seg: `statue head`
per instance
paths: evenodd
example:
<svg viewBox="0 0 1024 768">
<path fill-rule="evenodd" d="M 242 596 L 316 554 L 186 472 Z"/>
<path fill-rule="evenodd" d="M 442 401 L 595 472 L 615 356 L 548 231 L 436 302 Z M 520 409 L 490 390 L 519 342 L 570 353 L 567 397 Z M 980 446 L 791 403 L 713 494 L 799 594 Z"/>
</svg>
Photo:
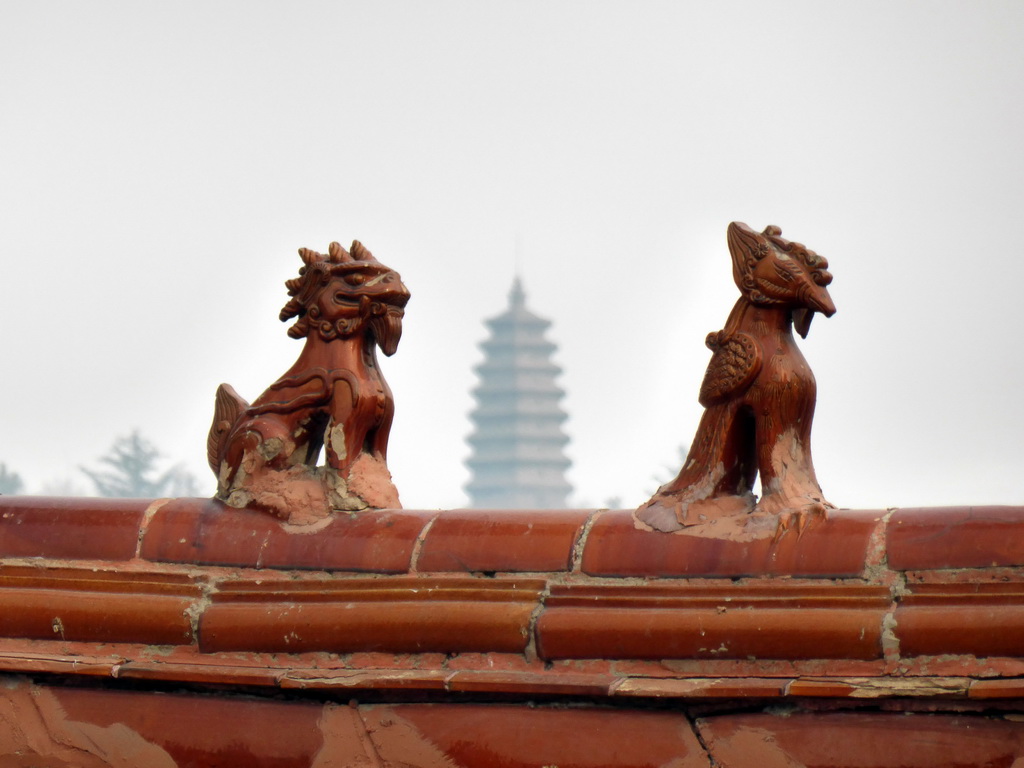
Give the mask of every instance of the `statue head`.
<svg viewBox="0 0 1024 768">
<path fill-rule="evenodd" d="M 285 281 L 290 299 L 280 312 L 281 321 L 299 318 L 287 331 L 292 338 L 303 338 L 314 332 L 327 341 L 368 332 L 386 355 L 392 355 L 396 350 L 401 334 L 404 309 L 410 295 L 398 273 L 377 261 L 369 250 L 357 241 L 353 241 L 350 251 L 346 251 L 338 242 L 331 242 L 327 256 L 303 247 L 298 252 L 304 263 L 298 277 Z"/>
<path fill-rule="evenodd" d="M 830 316 L 837 311 L 826 287 L 832 282 L 827 260 L 801 244 L 781 238 L 781 228 L 769 224 L 760 234 L 741 222 L 733 222 L 728 226 L 727 237 L 733 263 L 734 280 L 746 299 L 754 304 L 787 306 L 793 310 L 794 325 L 801 336 L 806 336 L 814 311 Z"/>
</svg>

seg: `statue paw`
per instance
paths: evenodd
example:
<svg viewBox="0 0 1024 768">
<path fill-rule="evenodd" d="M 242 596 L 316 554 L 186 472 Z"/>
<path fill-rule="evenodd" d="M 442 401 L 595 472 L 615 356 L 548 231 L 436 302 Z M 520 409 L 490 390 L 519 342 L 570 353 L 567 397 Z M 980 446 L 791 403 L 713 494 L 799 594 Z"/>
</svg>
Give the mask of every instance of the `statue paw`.
<svg viewBox="0 0 1024 768">
<path fill-rule="evenodd" d="M 824 522 L 828 520 L 828 510 L 836 507 L 823 499 L 805 497 L 796 499 L 767 496 L 757 506 L 757 512 L 773 514 L 776 518 L 776 528 L 773 538 L 773 542 L 778 542 L 788 530 L 795 529 L 799 538 L 814 519 L 819 519 Z"/>
</svg>

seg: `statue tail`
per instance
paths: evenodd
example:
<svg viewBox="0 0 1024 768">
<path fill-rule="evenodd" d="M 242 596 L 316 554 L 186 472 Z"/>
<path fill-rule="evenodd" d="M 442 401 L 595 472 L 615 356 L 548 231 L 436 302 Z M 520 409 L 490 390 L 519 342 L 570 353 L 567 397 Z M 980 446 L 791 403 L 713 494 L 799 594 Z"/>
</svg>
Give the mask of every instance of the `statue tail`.
<svg viewBox="0 0 1024 768">
<path fill-rule="evenodd" d="M 222 453 L 228 434 L 248 407 L 248 403 L 228 384 L 221 384 L 217 389 L 215 401 L 215 411 L 212 425 L 208 437 L 207 446 L 208 462 L 215 475 L 219 475 L 220 464 Z"/>
</svg>

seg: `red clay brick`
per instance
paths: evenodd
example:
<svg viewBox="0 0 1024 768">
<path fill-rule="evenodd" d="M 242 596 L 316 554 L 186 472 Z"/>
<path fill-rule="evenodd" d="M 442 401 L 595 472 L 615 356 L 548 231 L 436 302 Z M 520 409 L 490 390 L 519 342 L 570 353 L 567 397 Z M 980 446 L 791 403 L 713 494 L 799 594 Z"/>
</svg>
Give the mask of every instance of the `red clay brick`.
<svg viewBox="0 0 1024 768">
<path fill-rule="evenodd" d="M 260 668 L 233 665 L 168 663 L 135 661 L 119 666 L 117 677 L 121 679 L 184 682 L 218 685 L 275 686 L 284 671 L 280 669 Z"/>
<path fill-rule="evenodd" d="M 438 705 L 397 704 L 359 707 L 382 764 L 392 766 L 450 766 L 454 768 L 480 768 L 487 766 L 506 768 L 537 768 L 542 765 L 564 768 L 608 768 L 612 766 L 694 768 L 708 768 L 709 762 L 683 713 L 558 707 L 466 704 Z"/>
<path fill-rule="evenodd" d="M 897 635 L 902 656 L 966 654 L 978 657 L 997 656 L 1024 657 L 1024 585 L 1017 583 L 980 583 L 976 584 L 917 584 L 910 595 L 905 596 L 895 613 Z"/>
<path fill-rule="evenodd" d="M 530 695 L 542 695 L 607 696 L 611 686 L 618 678 L 611 675 L 597 675 L 557 672 L 498 672 L 467 670 L 453 673 L 448 683 L 448 690 L 466 692 L 511 693 Z"/>
<path fill-rule="evenodd" d="M 100 748 L 104 762 L 115 756 L 136 765 L 167 765 L 168 755 L 176 766 L 244 766 L 248 768 L 295 767 L 312 765 L 324 746 L 325 705 L 317 702 L 290 702 L 176 693 L 83 690 L 37 687 L 36 702 L 45 713 L 54 701 L 60 706 L 55 715 L 77 723 L 92 725 L 78 754 L 73 753 L 66 765 L 100 765 L 100 757 L 90 758 L 90 748 Z M 358 765 L 365 754 L 357 737 L 346 740 L 344 731 L 334 734 L 338 765 Z M 77 736 L 76 728 L 62 727 L 57 719 L 55 736 L 67 740 Z M 342 749 L 351 744 L 351 753 Z"/>
<path fill-rule="evenodd" d="M 799 585 L 776 583 L 711 590 L 698 587 L 651 586 L 553 586 L 537 623 L 537 653 L 544 659 L 747 659 L 875 659 L 881 657 L 881 627 L 891 601 L 887 589 L 869 586 Z"/>
<path fill-rule="evenodd" d="M 876 714 L 846 712 L 778 715 L 768 714 L 738 714 L 703 718 L 696 723 L 710 754 L 720 768 L 763 768 L 767 766 L 817 766 L 889 768 L 961 768 L 989 766 L 1009 766 L 1024 750 L 1024 723 L 1010 722 L 982 716 L 890 713 Z"/>
<path fill-rule="evenodd" d="M 18 590 L 0 589 L 0 636 L 97 642 L 129 642 L 155 644 L 181 644 L 191 642 L 191 626 L 186 612 L 192 601 L 186 598 L 152 595 L 95 593 L 49 590 Z"/>
<path fill-rule="evenodd" d="M 9 567 L 0 572 L 0 636 L 69 641 L 127 643 L 182 644 L 191 642 L 191 624 L 186 612 L 200 594 L 200 589 L 183 574 L 150 574 L 95 570 L 88 568 L 59 568 Z"/>
<path fill-rule="evenodd" d="M 275 568 L 328 570 L 387 573 L 403 573 L 408 570 L 416 540 L 423 528 L 436 513 L 395 510 L 373 510 L 352 515 L 338 514 L 322 529 L 308 531 L 296 526 L 288 526 L 264 512 L 231 509 L 214 500 L 178 499 L 161 508 L 150 522 L 142 544 L 141 557 L 159 562 Z"/>
<path fill-rule="evenodd" d="M 67 675 L 110 677 L 125 660 L 120 656 L 95 654 L 96 648 L 94 644 L 85 644 L 79 649 L 77 643 L 61 643 L 61 652 L 26 651 L 17 649 L 19 641 L 4 637 L 4 650 L 0 652 L 0 670 L 30 674 L 39 672 Z M 32 642 L 23 640 L 19 644 L 26 644 Z M 36 649 L 40 645 L 35 643 Z"/>
<path fill-rule="evenodd" d="M 130 560 L 135 555 L 140 525 L 145 511 L 153 501 L 144 499 L 66 498 L 0 496 L 0 557 L 42 557 L 60 559 Z"/>
<path fill-rule="evenodd" d="M 539 662 L 527 660 L 522 654 L 515 653 L 509 654 L 487 653 L 460 653 L 459 655 L 446 660 L 445 668 L 451 671 L 474 670 L 505 672 L 532 672 L 537 670 Z"/>
<path fill-rule="evenodd" d="M 697 698 L 737 698 L 741 699 L 781 697 L 785 686 L 789 681 L 785 679 L 745 678 L 723 679 L 692 678 L 632 678 L 624 681 L 612 691 L 615 696 L 692 699 Z"/>
<path fill-rule="evenodd" d="M 786 688 L 786 695 L 794 697 L 815 697 L 842 698 L 851 696 L 856 691 L 856 686 L 846 682 L 830 680 L 802 680 L 793 680 Z"/>
<path fill-rule="evenodd" d="M 1010 566 L 1024 565 L 1024 507 L 991 506 L 905 509 L 897 510 L 890 519 L 887 530 L 888 565 L 898 570 Z"/>
<path fill-rule="evenodd" d="M 342 691 L 347 689 L 355 691 L 364 690 L 423 690 L 443 691 L 445 687 L 445 680 L 451 674 L 442 670 L 350 669 L 314 670 L 288 671 L 281 677 L 279 684 L 282 689 L 304 689 Z"/>
<path fill-rule="evenodd" d="M 272 590 L 256 581 L 222 584 L 200 620 L 199 647 L 205 652 L 242 650 L 273 653 L 389 651 L 394 653 L 523 652 L 527 643 L 529 621 L 540 599 L 543 582 L 535 580 L 439 578 L 308 580 L 276 584 Z"/>
<path fill-rule="evenodd" d="M 505 511 L 467 510 L 441 513 L 428 531 L 417 565 L 417 570 L 424 572 L 550 572 L 567 571 L 570 566 L 572 549 L 582 527 L 591 513 L 585 510 Z"/>
<path fill-rule="evenodd" d="M 787 531 L 776 543 L 769 537 L 746 542 L 733 541 L 688 533 L 663 533 L 637 529 L 629 510 L 600 513 L 590 530 L 584 549 L 582 571 L 593 576 L 685 576 L 728 577 L 781 575 L 798 576 L 858 576 L 864 571 L 868 544 L 872 533 L 880 523 L 881 512 L 838 510 L 831 512 L 829 521 L 813 521 L 799 537 L 795 531 Z"/>
<path fill-rule="evenodd" d="M 976 680 L 971 683 L 968 695 L 973 699 L 996 699 L 1001 698 L 1024 699 L 1024 680 L 1019 679 L 1010 679 Z"/>
</svg>

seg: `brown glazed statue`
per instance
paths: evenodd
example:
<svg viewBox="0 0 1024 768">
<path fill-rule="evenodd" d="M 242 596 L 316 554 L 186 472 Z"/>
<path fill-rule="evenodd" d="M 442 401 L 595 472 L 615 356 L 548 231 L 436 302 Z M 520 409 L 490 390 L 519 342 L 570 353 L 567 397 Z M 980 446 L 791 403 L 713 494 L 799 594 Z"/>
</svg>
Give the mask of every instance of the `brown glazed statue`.
<svg viewBox="0 0 1024 768">
<path fill-rule="evenodd" d="M 394 412 L 393 395 L 378 368 L 375 346 L 390 356 L 395 352 L 401 335 L 404 308 L 410 296 L 398 273 L 379 263 L 358 240 L 348 251 L 334 241 L 327 256 L 305 248 L 298 250 L 304 264 L 297 277 L 286 282 L 290 299 L 279 314 L 282 321 L 298 318 L 287 334 L 307 341 L 296 363 L 249 406 L 227 383 L 218 387 L 213 423 L 208 440 L 208 462 L 218 478 L 217 497 L 234 507 L 258 508 L 299 524 L 326 518 L 331 511 L 355 511 L 366 508 L 397 508 L 401 506 L 386 463 L 387 442 Z M 326 454 L 326 466 L 316 466 L 322 448 Z"/>
<path fill-rule="evenodd" d="M 680 474 L 635 512 L 638 521 L 659 531 L 673 531 L 755 511 L 755 518 L 774 520 L 778 536 L 795 521 L 800 531 L 814 515 L 826 516 L 831 505 L 824 498 L 813 469 L 810 440 L 816 392 L 815 378 L 792 336 L 793 326 L 805 338 L 815 311 L 830 316 L 836 311 L 826 287 L 832 280 L 827 261 L 802 245 L 782 238 L 780 228 L 770 225 L 761 234 L 736 221 L 728 226 L 727 238 L 733 264 L 734 279 L 741 292 L 723 330 L 709 334 L 706 343 L 713 353 L 700 390 L 699 401 L 706 408 Z M 756 504 L 751 488 L 759 471 L 763 496 Z"/>
</svg>

